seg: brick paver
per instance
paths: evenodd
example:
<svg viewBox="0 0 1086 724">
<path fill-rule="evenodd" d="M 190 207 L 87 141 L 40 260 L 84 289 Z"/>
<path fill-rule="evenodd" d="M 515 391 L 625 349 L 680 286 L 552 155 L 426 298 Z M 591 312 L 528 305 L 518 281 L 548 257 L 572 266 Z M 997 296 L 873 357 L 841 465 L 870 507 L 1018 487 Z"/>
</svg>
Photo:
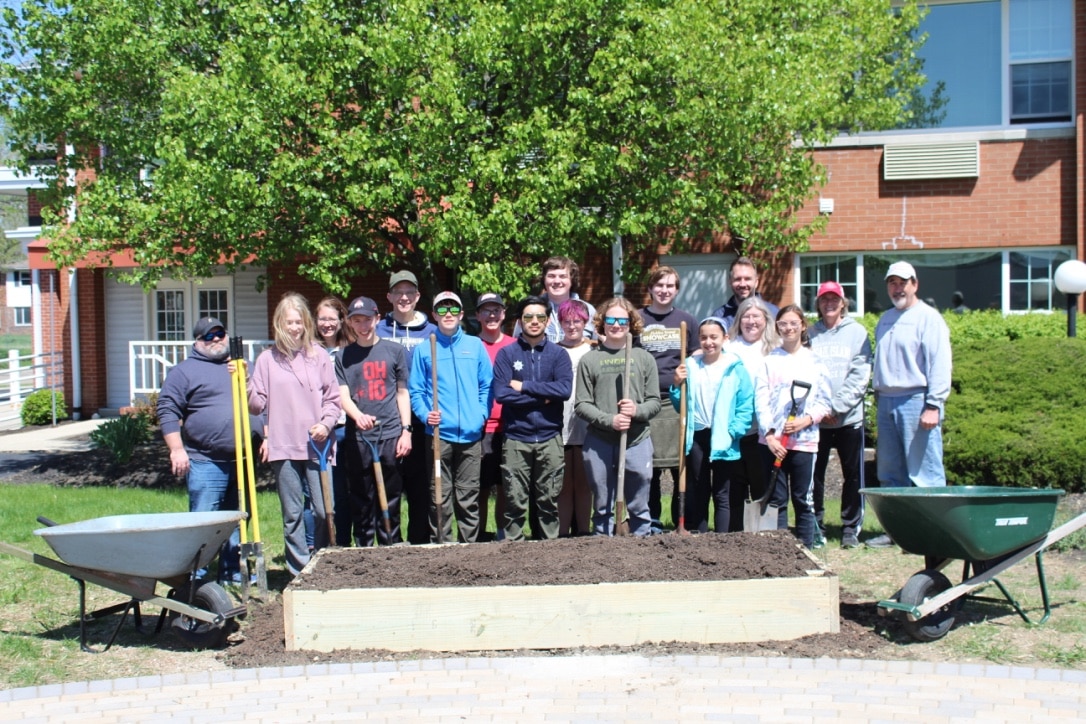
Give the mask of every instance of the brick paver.
<svg viewBox="0 0 1086 724">
<path fill-rule="evenodd" d="M 828 722 L 850 721 L 997 722 L 1082 721 L 1086 716 L 1086 672 L 1018 667 L 845 660 L 707 656 L 594 656 L 475 658 L 306 666 L 215 672 L 212 682 L 207 673 L 58 685 L 0 691 L 0 721 L 24 722 L 263 721 L 287 722 L 320 721 L 473 722 L 664 721 L 701 722 L 725 721 Z"/>
</svg>

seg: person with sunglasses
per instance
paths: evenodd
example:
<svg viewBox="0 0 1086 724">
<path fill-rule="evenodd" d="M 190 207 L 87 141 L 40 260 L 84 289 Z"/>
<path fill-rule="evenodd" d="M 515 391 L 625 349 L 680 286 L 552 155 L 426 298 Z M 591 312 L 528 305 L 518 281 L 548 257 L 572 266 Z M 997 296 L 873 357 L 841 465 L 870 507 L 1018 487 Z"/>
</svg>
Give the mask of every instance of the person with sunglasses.
<svg viewBox="0 0 1086 724">
<path fill-rule="evenodd" d="M 652 356 L 642 348 L 630 348 L 630 371 L 628 386 L 624 380 L 627 334 L 638 335 L 642 332 L 642 320 L 633 305 L 623 297 L 615 297 L 602 305 L 594 320 L 595 329 L 601 340 L 599 346 L 583 357 L 578 368 L 575 413 L 589 424 L 583 447 L 586 475 L 593 493 L 593 526 L 595 535 L 611 536 L 615 530 L 614 510 L 618 484 L 623 484 L 632 535 L 645 536 L 651 534 L 651 518 L 649 508 L 649 492 L 652 473 L 653 451 L 649 422 L 660 410 L 661 404 L 657 366 Z M 626 440 L 624 481 L 617 480 L 617 465 L 624 431 Z M 628 388 L 628 395 L 623 395 L 624 388 Z"/>
<path fill-rule="evenodd" d="M 190 512 L 201 512 L 238 509 L 232 380 L 228 370 L 229 346 L 225 325 L 216 317 L 203 317 L 193 327 L 194 344 L 189 357 L 169 370 L 159 394 L 157 412 L 164 439 L 168 447 L 173 475 L 186 478 Z M 217 580 L 224 583 L 240 583 L 239 534 L 236 528 L 220 550 Z M 201 569 L 196 576 L 203 577 L 207 570 Z"/>
<path fill-rule="evenodd" d="M 482 342 L 478 337 L 467 335 L 461 327 L 464 310 L 461 298 L 450 290 L 436 294 L 433 305 L 433 317 L 437 325 L 435 361 L 429 344 L 420 345 L 413 351 L 408 385 L 412 412 L 426 424 L 425 450 L 432 450 L 435 426 L 441 442 L 442 508 L 442 532 L 437 530 L 437 510 L 433 502 L 433 488 L 430 489 L 430 533 L 432 542 L 450 541 L 452 536 L 452 519 L 455 512 L 460 542 L 477 542 L 481 532 L 480 491 L 481 440 L 489 411 L 490 390 L 493 374 L 492 365 Z M 435 365 L 437 370 L 438 410 L 433 410 L 434 394 L 432 382 Z"/>
<path fill-rule="evenodd" d="M 549 340 L 546 334 L 549 312 L 547 301 L 539 296 L 529 296 L 518 304 L 517 315 L 522 331 L 514 343 L 500 350 L 495 360 L 493 385 L 495 401 L 501 404 L 505 439 L 502 460 L 502 480 L 505 499 L 504 529 L 507 540 L 523 540 L 530 500 L 535 503 L 536 519 L 532 521 L 535 538 L 552 539 L 559 537 L 559 523 L 557 503 L 564 477 L 563 420 L 563 402 L 571 396 L 573 381 L 572 368 L 568 354 L 561 346 Z"/>
</svg>

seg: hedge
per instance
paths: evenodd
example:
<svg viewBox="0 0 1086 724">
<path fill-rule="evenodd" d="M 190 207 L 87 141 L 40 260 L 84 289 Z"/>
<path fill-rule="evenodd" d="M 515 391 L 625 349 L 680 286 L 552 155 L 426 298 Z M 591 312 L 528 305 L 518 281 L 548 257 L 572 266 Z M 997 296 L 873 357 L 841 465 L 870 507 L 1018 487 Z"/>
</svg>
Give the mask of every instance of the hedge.
<svg viewBox="0 0 1086 724">
<path fill-rule="evenodd" d="M 954 484 L 1035 487 L 1058 487 L 1071 492 L 1086 492 L 1086 386 L 1082 377 L 1086 364 L 1086 339 L 1044 339 L 1023 337 L 1011 340 L 971 341 L 954 344 L 954 367 L 944 426 L 944 462 L 949 482 Z"/>
<path fill-rule="evenodd" d="M 1071 492 L 1086 492 L 1086 381 L 1083 377 L 1086 341 L 1066 338 L 1066 314 L 1061 312 L 1007 315 L 988 310 L 959 314 L 943 312 L 950 331 L 954 360 L 951 390 L 944 425 L 944 463 L 950 484 L 1037 487 L 1058 487 Z M 860 319 L 873 339 L 879 315 L 869 313 Z M 869 443 L 877 438 L 873 405 L 868 412 Z"/>
</svg>

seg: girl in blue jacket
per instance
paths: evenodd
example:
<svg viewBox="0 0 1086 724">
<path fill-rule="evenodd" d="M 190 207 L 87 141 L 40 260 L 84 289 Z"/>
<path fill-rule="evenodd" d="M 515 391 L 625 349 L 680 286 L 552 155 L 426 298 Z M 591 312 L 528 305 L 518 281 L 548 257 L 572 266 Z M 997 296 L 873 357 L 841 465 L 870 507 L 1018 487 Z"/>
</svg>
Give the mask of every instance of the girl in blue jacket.
<svg viewBox="0 0 1086 724">
<path fill-rule="evenodd" d="M 687 388 L 687 405 L 685 445 L 687 460 L 687 488 L 684 511 L 687 528 L 693 531 L 707 532 L 710 497 L 714 504 L 713 531 L 728 532 L 730 513 L 730 482 L 734 467 L 740 463 L 739 440 L 747 431 L 754 407 L 754 387 L 744 365 L 736 354 L 723 349 L 727 336 L 724 319 L 710 317 L 700 322 L 698 332 L 702 354 L 689 356 L 675 371 L 670 396 L 675 409 L 679 408 L 681 387 L 685 384 Z M 673 508 L 673 518 L 677 513 L 677 502 Z"/>
</svg>

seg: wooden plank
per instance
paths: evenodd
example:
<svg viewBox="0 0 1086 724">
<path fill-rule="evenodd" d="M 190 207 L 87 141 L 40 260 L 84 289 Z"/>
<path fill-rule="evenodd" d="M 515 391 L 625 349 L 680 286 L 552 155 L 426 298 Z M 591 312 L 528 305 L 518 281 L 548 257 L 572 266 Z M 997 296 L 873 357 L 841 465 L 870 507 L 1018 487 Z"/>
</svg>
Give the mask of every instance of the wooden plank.
<svg viewBox="0 0 1086 724">
<path fill-rule="evenodd" d="M 817 633 L 839 632 L 839 586 L 836 576 L 726 581 L 622 583 L 575 586 L 511 586 L 448 588 L 346 589 L 322 591 L 288 589 L 283 593 L 287 650 L 367 649 L 457 651 L 616 645 L 630 645 L 655 641 L 722 643 L 786 640 Z"/>
</svg>

